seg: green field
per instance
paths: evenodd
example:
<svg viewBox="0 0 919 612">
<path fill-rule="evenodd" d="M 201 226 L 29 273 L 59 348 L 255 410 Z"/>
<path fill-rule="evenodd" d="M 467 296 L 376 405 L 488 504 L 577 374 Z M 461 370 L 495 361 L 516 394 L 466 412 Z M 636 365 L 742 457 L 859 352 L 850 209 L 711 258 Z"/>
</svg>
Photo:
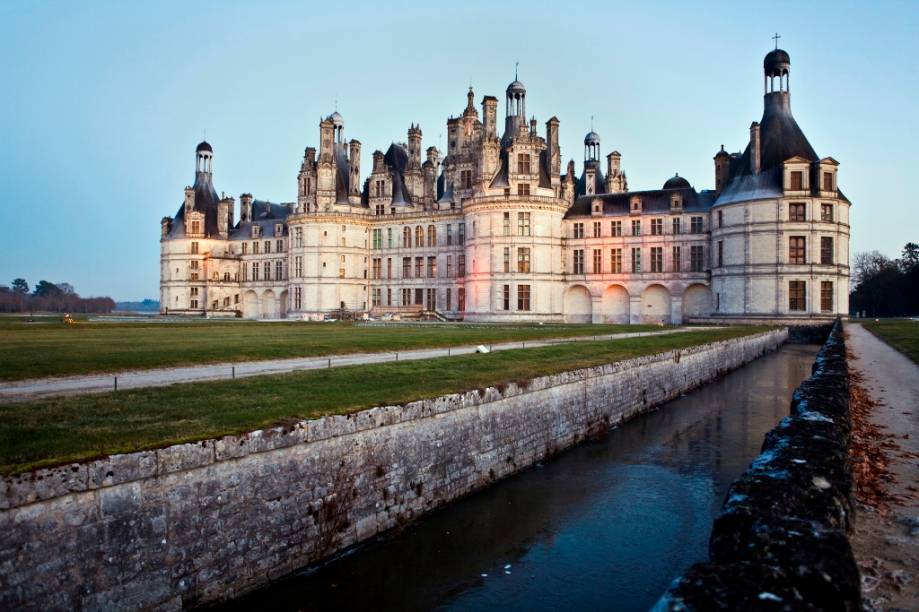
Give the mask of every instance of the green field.
<svg viewBox="0 0 919 612">
<path fill-rule="evenodd" d="M 91 322 L 83 320 L 73 325 L 62 324 L 59 317 L 44 317 L 30 323 L 26 317 L 0 317 L 0 380 L 11 380 L 221 362 L 232 362 L 366 352 L 400 351 L 428 347 L 439 347 L 641 331 L 660 327 L 633 325 L 474 325 L 460 324 L 383 327 L 363 327 L 345 323 L 207 321 L 171 322 Z"/>
<path fill-rule="evenodd" d="M 903 319 L 883 319 L 876 321 L 862 321 L 863 326 L 881 339 L 907 356 L 919 365 L 919 321 Z"/>
<path fill-rule="evenodd" d="M 579 343 L 425 360 L 345 367 L 226 381 L 186 384 L 101 395 L 93 395 L 0 405 L 0 472 L 8 474 L 38 467 L 244 432 L 301 419 L 352 412 L 372 406 L 401 404 L 409 401 L 520 380 L 760 332 L 766 328 L 736 327 L 721 329 L 704 329 L 680 334 Z"/>
</svg>

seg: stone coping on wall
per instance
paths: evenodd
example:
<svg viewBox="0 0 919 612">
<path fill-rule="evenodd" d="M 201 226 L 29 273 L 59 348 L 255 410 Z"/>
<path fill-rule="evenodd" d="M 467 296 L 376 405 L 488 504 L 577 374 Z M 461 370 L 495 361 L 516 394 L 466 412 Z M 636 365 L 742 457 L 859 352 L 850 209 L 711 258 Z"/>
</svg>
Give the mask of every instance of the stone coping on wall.
<svg viewBox="0 0 919 612">
<path fill-rule="evenodd" d="M 380 406 L 341 415 L 332 415 L 281 426 L 161 448 L 113 455 L 100 459 L 39 469 L 2 477 L 0 481 L 0 510 L 12 509 L 70 494 L 91 491 L 179 472 L 203 468 L 216 463 L 236 460 L 249 455 L 268 452 L 379 428 L 437 416 L 456 410 L 485 404 L 558 386 L 616 373 L 649 364 L 706 351 L 742 340 L 779 335 L 782 343 L 787 337 L 787 329 L 782 328 L 733 339 L 707 343 L 522 381 L 410 402 L 403 405 Z"/>
</svg>

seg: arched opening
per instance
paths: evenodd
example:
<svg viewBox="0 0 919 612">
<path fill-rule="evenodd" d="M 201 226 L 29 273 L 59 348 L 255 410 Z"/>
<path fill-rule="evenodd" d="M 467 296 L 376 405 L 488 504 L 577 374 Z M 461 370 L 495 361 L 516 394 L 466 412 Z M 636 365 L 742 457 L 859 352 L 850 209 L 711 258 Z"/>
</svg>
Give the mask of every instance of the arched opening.
<svg viewBox="0 0 919 612">
<path fill-rule="evenodd" d="M 692 284 L 684 291 L 682 303 L 683 313 L 683 318 L 703 316 L 707 316 L 712 313 L 713 297 L 710 287 L 700 284 Z"/>
<path fill-rule="evenodd" d="M 278 307 L 276 297 L 272 290 L 267 290 L 262 294 L 261 305 L 261 310 L 260 315 L 262 319 L 271 319 L 278 318 Z"/>
<path fill-rule="evenodd" d="M 259 301 L 255 292 L 251 290 L 244 292 L 243 299 L 243 317 L 253 319 L 258 318 L 259 314 Z"/>
<path fill-rule="evenodd" d="M 564 297 L 564 303 L 565 321 L 569 323 L 590 323 L 592 319 L 592 312 L 591 297 L 587 288 L 581 285 L 574 285 L 566 290 Z"/>
<path fill-rule="evenodd" d="M 641 299 L 641 308 L 640 319 L 642 323 L 648 323 L 657 324 L 662 323 L 666 324 L 671 322 L 671 297 L 670 293 L 664 286 L 657 284 L 651 284 L 643 291 Z"/>
<path fill-rule="evenodd" d="M 610 285 L 604 292 L 602 296 L 601 307 L 601 314 L 602 322 L 607 323 L 625 324 L 629 323 L 630 309 L 630 297 L 628 291 L 622 285 Z"/>
<path fill-rule="evenodd" d="M 279 300 L 279 314 L 280 318 L 286 318 L 287 314 L 290 309 L 289 298 L 289 292 L 285 290 L 281 292 Z"/>
</svg>

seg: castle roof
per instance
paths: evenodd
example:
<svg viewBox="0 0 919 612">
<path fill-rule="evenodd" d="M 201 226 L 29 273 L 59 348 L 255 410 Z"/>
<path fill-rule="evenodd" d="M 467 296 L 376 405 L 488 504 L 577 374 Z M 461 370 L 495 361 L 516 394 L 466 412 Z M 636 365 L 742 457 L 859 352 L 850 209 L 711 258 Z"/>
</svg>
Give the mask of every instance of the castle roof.
<svg viewBox="0 0 919 612">
<path fill-rule="evenodd" d="M 204 214 L 204 236 L 217 236 L 217 212 L 219 197 L 212 183 L 212 174 L 204 172 L 196 172 L 196 177 L 193 187 L 195 194 L 195 201 L 194 210 Z M 179 238 L 185 236 L 185 206 L 183 201 L 173 219 L 172 228 L 167 238 Z"/>
<path fill-rule="evenodd" d="M 568 210 L 564 218 L 591 216 L 593 202 L 599 200 L 603 206 L 602 215 L 607 216 L 629 216 L 632 196 L 637 196 L 641 198 L 643 214 L 654 213 L 668 213 L 671 208 L 671 199 L 675 192 L 682 196 L 682 210 L 689 212 L 702 212 L 707 211 L 711 208 L 715 198 L 715 191 L 706 191 L 698 192 L 690 187 L 686 188 L 623 192 L 608 194 L 584 195 L 579 196 Z"/>
</svg>

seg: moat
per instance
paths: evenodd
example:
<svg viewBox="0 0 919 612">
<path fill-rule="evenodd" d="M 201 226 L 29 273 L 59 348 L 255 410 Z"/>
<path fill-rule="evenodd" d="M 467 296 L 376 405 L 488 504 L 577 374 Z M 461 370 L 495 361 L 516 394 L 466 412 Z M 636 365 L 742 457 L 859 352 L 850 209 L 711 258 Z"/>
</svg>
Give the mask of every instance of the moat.
<svg viewBox="0 0 919 612">
<path fill-rule="evenodd" d="M 345 610 L 508 609 L 533 610 L 594 609 L 647 610 L 686 567 L 705 557 L 711 523 L 729 486 L 759 452 L 765 433 L 787 414 L 792 390 L 809 375 L 818 346 L 788 345 L 712 383 L 611 431 L 600 440 L 591 441 L 394 532 L 360 545 L 319 568 L 312 568 L 229 604 L 230 609 Z"/>
</svg>

